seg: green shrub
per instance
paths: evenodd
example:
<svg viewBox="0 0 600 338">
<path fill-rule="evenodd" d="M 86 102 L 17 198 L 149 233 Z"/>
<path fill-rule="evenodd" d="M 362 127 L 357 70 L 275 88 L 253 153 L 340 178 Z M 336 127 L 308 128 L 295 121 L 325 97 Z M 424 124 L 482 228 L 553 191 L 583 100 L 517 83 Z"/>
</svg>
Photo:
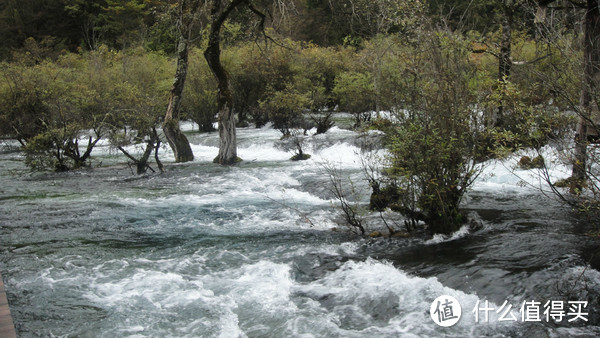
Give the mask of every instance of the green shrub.
<svg viewBox="0 0 600 338">
<path fill-rule="evenodd" d="M 164 56 L 139 49 L 132 50 L 126 53 L 112 51 L 102 45 L 97 51 L 79 54 L 66 54 L 54 61 L 46 61 L 33 65 L 3 64 L 1 70 L 6 80 L 0 86 L 0 121 L 7 123 L 0 128 L 2 135 L 17 138 L 24 146 L 27 164 L 34 169 L 66 170 L 78 168 L 89 163 L 92 150 L 100 139 L 107 136 L 118 147 L 146 142 L 147 137 L 158 124 L 164 112 L 170 81 L 170 62 Z"/>
<path fill-rule="evenodd" d="M 193 49 L 189 56 L 189 68 L 183 95 L 182 104 L 182 114 L 199 125 L 199 130 L 205 132 L 215 131 L 214 125 L 218 111 L 217 100 L 217 84 L 211 71 L 207 64 L 201 51 L 197 49 Z"/>
<path fill-rule="evenodd" d="M 269 120 L 273 123 L 273 127 L 281 131 L 284 137 L 291 135 L 292 129 L 305 129 L 304 127 L 306 122 L 303 114 L 310 101 L 304 94 L 297 91 L 291 86 L 292 88 L 279 91 L 273 91 L 266 100 L 261 102 L 261 108 L 268 112 Z"/>
<path fill-rule="evenodd" d="M 484 125 L 473 107 L 477 101 L 479 87 L 471 85 L 476 79 L 476 67 L 469 59 L 469 44 L 458 35 L 449 32 L 441 31 L 419 35 L 418 44 L 403 46 L 406 57 L 398 66 L 401 72 L 410 71 L 411 75 L 404 81 L 397 81 L 395 90 L 413 92 L 418 89 L 418 95 L 407 95 L 403 101 L 403 110 L 398 112 L 396 123 L 382 124 L 387 135 L 387 144 L 390 154 L 386 180 L 391 180 L 399 197 L 395 207 L 409 218 L 426 221 L 429 230 L 434 233 L 449 233 L 457 230 L 465 220 L 459 208 L 463 196 L 476 177 L 481 168 L 475 161 L 478 155 L 477 145 L 483 135 Z"/>
<path fill-rule="evenodd" d="M 371 113 L 376 108 L 375 89 L 372 75 L 368 73 L 361 73 L 354 71 L 349 71 L 343 73 L 338 76 L 333 92 L 336 96 L 340 104 L 339 110 L 351 113 L 355 116 L 355 123 L 354 127 L 357 128 L 370 119 Z"/>
</svg>

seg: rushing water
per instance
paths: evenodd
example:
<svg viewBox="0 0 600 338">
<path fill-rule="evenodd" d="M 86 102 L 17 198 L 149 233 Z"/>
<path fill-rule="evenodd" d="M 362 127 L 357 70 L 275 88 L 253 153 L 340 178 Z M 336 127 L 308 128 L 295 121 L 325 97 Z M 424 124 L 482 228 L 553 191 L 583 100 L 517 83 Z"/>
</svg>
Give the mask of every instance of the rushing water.
<svg viewBox="0 0 600 338">
<path fill-rule="evenodd" d="M 191 163 L 167 166 L 166 174 L 136 176 L 105 146 L 96 151 L 98 168 L 67 173 L 28 174 L 18 152 L 0 152 L 0 268 L 5 280 L 18 336 L 191 337 L 312 337 L 549 336 L 600 335 L 598 308 L 600 273 L 585 264 L 589 249 L 598 243 L 583 233 L 589 229 L 569 211 L 537 191 L 524 188 L 502 167 L 490 168 L 473 189 L 463 204 L 484 228 L 471 234 L 465 229 L 449 238 L 417 236 L 409 239 L 361 238 L 343 230 L 322 164 L 326 159 L 360 188 L 364 186 L 354 133 L 338 129 L 312 139 L 307 151 L 314 157 L 301 163 L 288 160 L 291 155 L 272 146 L 280 135 L 272 129 L 243 129 L 239 131 L 239 154 L 245 161 L 236 167 L 220 167 L 211 163 L 217 152 L 217 135 L 190 134 L 197 159 Z M 587 322 L 523 322 L 519 308 L 524 300 L 589 301 Z M 437 326 L 428 315 L 433 300 L 442 295 L 454 296 L 462 304 L 462 319 L 450 329 Z M 474 307 L 487 301 L 497 309 L 507 300 L 519 320 L 503 322 L 493 312 L 488 322 L 475 322 Z"/>
</svg>

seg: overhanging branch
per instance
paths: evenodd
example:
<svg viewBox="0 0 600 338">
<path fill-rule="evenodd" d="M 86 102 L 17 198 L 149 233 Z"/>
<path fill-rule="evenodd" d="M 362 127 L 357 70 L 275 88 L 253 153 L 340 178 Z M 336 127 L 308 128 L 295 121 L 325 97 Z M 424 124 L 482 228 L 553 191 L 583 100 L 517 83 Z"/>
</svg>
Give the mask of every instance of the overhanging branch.
<svg viewBox="0 0 600 338">
<path fill-rule="evenodd" d="M 270 41 L 279 46 L 284 48 L 286 47 L 276 41 L 266 33 L 265 26 L 265 24 L 267 16 L 255 7 L 252 3 L 248 2 L 247 5 L 250 11 L 256 15 L 260 18 L 259 27 L 260 31 L 266 42 L 266 41 Z"/>
</svg>

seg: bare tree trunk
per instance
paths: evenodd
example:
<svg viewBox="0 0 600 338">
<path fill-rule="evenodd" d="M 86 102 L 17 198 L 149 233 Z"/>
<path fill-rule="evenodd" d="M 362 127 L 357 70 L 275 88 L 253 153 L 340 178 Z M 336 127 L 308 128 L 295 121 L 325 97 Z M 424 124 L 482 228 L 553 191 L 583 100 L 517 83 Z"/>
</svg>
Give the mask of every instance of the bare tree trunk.
<svg viewBox="0 0 600 338">
<path fill-rule="evenodd" d="M 587 7 L 585 16 L 584 49 L 584 76 L 580 99 L 580 113 L 575 140 L 575 151 L 573 164 L 572 177 L 580 189 L 586 177 L 587 155 L 587 139 L 588 129 L 592 123 L 592 112 L 593 108 L 598 106 L 593 101 L 592 97 L 597 89 L 600 78 L 600 9 L 597 0 L 587 0 Z"/>
<path fill-rule="evenodd" d="M 233 0 L 224 8 L 222 8 L 222 0 L 212 0 L 213 6 L 211 12 L 211 28 L 209 36 L 208 46 L 204 53 L 204 55 L 211 70 L 218 82 L 218 127 L 220 139 L 219 153 L 213 162 L 225 165 L 231 165 L 241 160 L 237 156 L 236 124 L 233 103 L 233 98 L 229 75 L 222 65 L 220 58 L 221 51 L 220 46 L 221 39 L 220 34 L 221 28 L 231 11 L 241 4 L 249 2 L 246 0 Z"/>
<path fill-rule="evenodd" d="M 181 105 L 182 95 L 187 74 L 188 64 L 188 45 L 186 39 L 181 37 L 178 45 L 177 68 L 173 85 L 171 90 L 168 107 L 163 124 L 163 131 L 168 142 L 174 153 L 176 162 L 183 162 L 192 161 L 194 157 L 191 147 L 187 138 L 182 132 L 179 127 L 179 113 Z"/>
<path fill-rule="evenodd" d="M 136 165 L 136 172 L 139 176 L 144 173 L 149 169 L 154 172 L 154 170 L 149 166 L 148 161 L 150 154 L 155 150 L 155 146 L 156 142 L 160 142 L 158 138 L 158 134 L 150 135 L 150 139 L 146 142 L 146 148 L 143 154 L 140 158 L 136 158 L 124 149 L 123 147 L 119 146 L 117 148 Z"/>
<path fill-rule="evenodd" d="M 187 138 L 181 131 L 179 125 L 179 116 L 183 92 L 188 70 L 188 48 L 193 22 L 193 17 L 199 5 L 199 0 L 192 1 L 182 0 L 180 7 L 180 16 L 178 26 L 180 33 L 177 51 L 177 67 L 174 82 L 170 94 L 169 102 L 163 125 L 163 131 L 168 142 L 174 153 L 176 162 L 183 162 L 192 161 L 194 157 L 190 144 Z"/>
<path fill-rule="evenodd" d="M 505 1 L 504 8 L 504 13 L 502 21 L 502 35 L 500 48 L 499 63 L 499 78 L 501 81 L 510 75 L 511 68 L 512 64 L 511 57 L 512 31 L 514 11 L 514 8 L 510 1 Z"/>
<path fill-rule="evenodd" d="M 504 13 L 502 21 L 502 33 L 499 57 L 499 66 L 498 79 L 501 85 L 505 83 L 510 75 L 512 63 L 511 57 L 512 31 L 514 11 L 515 7 L 514 1 L 510 0 L 503 0 L 503 9 Z M 503 128 L 505 125 L 505 110 L 504 103 L 501 101 L 496 115 L 494 119 L 494 126 Z"/>
<path fill-rule="evenodd" d="M 161 145 L 161 141 L 157 131 L 153 126 L 152 131 L 152 137 L 154 137 L 156 141 L 155 144 L 154 154 L 155 160 L 159 169 L 161 173 L 164 173 L 164 167 L 161 161 L 160 160 L 158 153 L 160 149 Z"/>
</svg>

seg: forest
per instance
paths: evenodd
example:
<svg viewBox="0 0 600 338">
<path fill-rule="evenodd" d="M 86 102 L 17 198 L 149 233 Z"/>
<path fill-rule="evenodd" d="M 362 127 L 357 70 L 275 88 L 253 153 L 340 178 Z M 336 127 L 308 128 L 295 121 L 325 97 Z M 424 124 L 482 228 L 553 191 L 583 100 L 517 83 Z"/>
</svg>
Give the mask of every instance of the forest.
<svg viewBox="0 0 600 338">
<path fill-rule="evenodd" d="M 595 23 L 600 16 L 596 2 L 556 1 L 358 1 L 231 1 L 114 1 L 5 1 L 0 10 L 0 33 L 3 37 L 0 94 L 0 135 L 20 142 L 28 166 L 35 170 L 71 170 L 89 165 L 96 143 L 106 139 L 143 173 L 149 170 L 152 153 L 160 171 L 164 170 L 159 153 L 161 143 L 169 143 L 179 163 L 195 158 L 178 121 L 194 121 L 202 132 L 212 132 L 217 122 L 222 144 L 216 162 L 229 165 L 241 160 L 236 154 L 235 128 L 241 126 L 261 127 L 270 122 L 302 157 L 302 137 L 313 127 L 319 135 L 333 126 L 332 114 L 346 111 L 354 116 L 354 130 L 380 130 L 386 134 L 384 142 L 390 154 L 383 175 L 368 175 L 373 189 L 372 204 L 379 209 L 390 206 L 416 221 L 426 221 L 435 234 L 454 232 L 465 222 L 458 208 L 463 194 L 475 179 L 482 161 L 505 156 L 522 148 L 540 149 L 551 141 L 573 139 L 568 150 L 573 166 L 572 179 L 549 183 L 562 200 L 595 211 L 596 180 L 593 144 L 597 135 L 596 82 L 600 50 L 596 45 L 600 32 Z M 142 153 L 126 150 L 131 144 L 143 148 Z M 570 194 L 561 193 L 558 187 L 568 186 Z"/>
<path fill-rule="evenodd" d="M 600 149 L 600 2 L 591 0 L 0 0 L 0 211 L 0 266 L 18 336 L 342 336 L 597 336 L 600 332 Z M 462 307 L 463 319 L 450 329 L 435 325 L 430 304 L 440 295 L 453 295 Z M 497 318 L 502 309 L 513 304 L 514 324 Z M 492 311 L 491 324 L 481 322 L 482 303 Z M 539 320 L 525 321 L 537 305 Z"/>
</svg>

